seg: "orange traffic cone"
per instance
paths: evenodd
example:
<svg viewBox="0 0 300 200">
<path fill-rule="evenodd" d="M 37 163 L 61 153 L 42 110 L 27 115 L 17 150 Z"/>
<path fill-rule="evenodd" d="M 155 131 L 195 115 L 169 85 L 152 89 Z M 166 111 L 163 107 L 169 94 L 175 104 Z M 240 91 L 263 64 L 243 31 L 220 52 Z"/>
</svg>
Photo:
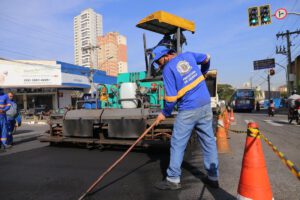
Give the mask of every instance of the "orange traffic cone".
<svg viewBox="0 0 300 200">
<path fill-rule="evenodd" d="M 224 117 L 225 123 L 226 125 L 224 126 L 227 126 L 226 129 L 229 129 L 230 125 L 230 121 L 229 114 L 227 110 L 225 110 L 224 115 L 225 119 Z"/>
<path fill-rule="evenodd" d="M 230 122 L 228 113 L 227 108 L 223 113 L 223 118 L 224 116 L 223 120 L 226 133 L 228 140 L 229 138 L 229 134 Z"/>
<path fill-rule="evenodd" d="M 259 134 L 258 126 L 255 122 L 248 123 L 247 137 L 245 147 L 243 160 L 240 178 L 238 190 L 238 194 L 237 199 L 240 200 L 272 200 L 273 198 L 265 161 Z"/>
<path fill-rule="evenodd" d="M 230 116 L 230 121 L 233 122 L 235 121 L 233 110 L 234 109 L 231 109 Z"/>
<path fill-rule="evenodd" d="M 224 127 L 223 119 L 222 115 L 219 115 L 218 117 L 217 134 L 216 132 L 217 141 L 217 145 L 218 153 L 225 153 L 230 152 L 230 150 L 227 139 L 227 134 Z"/>
</svg>

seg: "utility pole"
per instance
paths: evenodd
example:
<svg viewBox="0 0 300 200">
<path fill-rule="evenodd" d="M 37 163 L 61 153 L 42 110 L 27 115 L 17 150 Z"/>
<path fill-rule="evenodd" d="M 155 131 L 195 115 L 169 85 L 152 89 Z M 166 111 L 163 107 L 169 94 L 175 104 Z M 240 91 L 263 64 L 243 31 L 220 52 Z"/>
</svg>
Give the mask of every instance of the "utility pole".
<svg viewBox="0 0 300 200">
<path fill-rule="evenodd" d="M 89 46 L 85 47 L 82 48 L 82 51 L 89 51 L 90 63 L 90 67 L 91 69 L 93 65 L 92 58 L 92 54 L 96 48 L 97 49 L 100 48 L 100 47 L 96 45 L 97 46 L 94 46 L 90 44 Z"/>
<path fill-rule="evenodd" d="M 287 91 L 289 96 L 290 94 L 291 88 L 290 83 L 290 79 L 289 75 L 291 72 L 291 65 L 292 61 L 291 56 L 291 46 L 290 35 L 296 34 L 300 34 L 300 30 L 295 31 L 291 32 L 288 29 L 284 34 L 284 32 L 276 34 L 278 40 L 279 37 L 286 37 L 287 41 L 287 52 L 285 47 L 282 48 L 280 45 L 280 48 L 276 47 L 276 54 L 281 54 L 286 55 L 288 59 L 287 72 L 286 76 L 287 78 Z"/>
<path fill-rule="evenodd" d="M 89 51 L 90 65 L 90 70 L 89 79 L 91 86 L 91 94 L 95 89 L 93 79 L 94 75 L 94 71 L 92 59 L 92 53 L 93 53 L 95 49 L 100 48 L 100 47 L 96 45 L 97 46 L 94 46 L 90 44 L 89 46 L 85 47 L 82 48 L 82 51 Z"/>
<path fill-rule="evenodd" d="M 267 80 L 268 82 L 268 99 L 270 103 L 271 96 L 270 83 L 270 73 L 268 72 Z"/>
</svg>

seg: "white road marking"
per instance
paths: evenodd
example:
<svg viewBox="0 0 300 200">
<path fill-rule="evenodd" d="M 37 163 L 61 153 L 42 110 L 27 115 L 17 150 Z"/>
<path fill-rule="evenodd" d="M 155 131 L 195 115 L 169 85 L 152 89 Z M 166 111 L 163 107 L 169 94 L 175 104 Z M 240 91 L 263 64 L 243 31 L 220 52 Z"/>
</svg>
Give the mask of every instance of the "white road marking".
<svg viewBox="0 0 300 200">
<path fill-rule="evenodd" d="M 274 126 L 282 126 L 284 125 L 271 121 L 273 120 L 265 120 L 263 121 Z"/>
<path fill-rule="evenodd" d="M 251 119 L 248 119 L 244 120 L 246 124 L 251 123 L 249 122 L 253 122 L 255 121 Z"/>
</svg>

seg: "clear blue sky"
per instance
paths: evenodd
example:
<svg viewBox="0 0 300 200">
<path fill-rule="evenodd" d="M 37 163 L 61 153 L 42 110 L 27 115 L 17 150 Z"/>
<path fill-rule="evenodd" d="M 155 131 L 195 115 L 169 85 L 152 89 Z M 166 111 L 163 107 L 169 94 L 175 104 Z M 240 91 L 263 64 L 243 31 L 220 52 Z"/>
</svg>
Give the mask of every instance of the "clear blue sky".
<svg viewBox="0 0 300 200">
<path fill-rule="evenodd" d="M 116 31 L 127 37 L 128 63 L 129 71 L 143 71 L 145 67 L 144 60 L 142 34 L 146 32 L 148 47 L 153 46 L 161 39 L 161 35 L 134 27 L 139 20 L 156 11 L 163 10 L 185 18 L 194 21 L 196 25 L 196 34 L 186 33 L 188 45 L 184 47 L 184 51 L 191 51 L 209 53 L 212 57 L 211 68 L 217 69 L 219 73 L 219 83 L 227 83 L 239 88 L 253 76 L 253 86 L 260 85 L 265 89 L 267 85 L 262 77 L 266 76 L 264 70 L 253 71 L 253 60 L 264 59 L 268 57 L 274 57 L 279 64 L 286 65 L 286 56 L 274 54 L 276 45 L 286 44 L 286 40 L 276 39 L 276 33 L 287 30 L 294 31 L 300 27 L 300 16 L 289 16 L 283 20 L 277 20 L 273 17 L 273 24 L 254 28 L 248 27 L 247 8 L 253 6 L 270 4 L 273 14 L 277 8 L 285 8 L 289 11 L 300 12 L 300 1 L 296 0 L 281 1 L 275 0 L 268 1 L 240 0 L 221 1 L 213 0 L 161 1 L 153 0 L 32 0 L 0 0 L 0 57 L 12 59 L 37 59 L 58 60 L 74 64 L 73 25 L 73 18 L 86 8 L 92 8 L 103 16 L 104 33 Z M 285 74 L 282 68 L 276 67 L 276 73 L 271 82 L 273 88 L 285 83 Z M 292 38 L 292 58 L 300 54 L 300 35 Z"/>
</svg>

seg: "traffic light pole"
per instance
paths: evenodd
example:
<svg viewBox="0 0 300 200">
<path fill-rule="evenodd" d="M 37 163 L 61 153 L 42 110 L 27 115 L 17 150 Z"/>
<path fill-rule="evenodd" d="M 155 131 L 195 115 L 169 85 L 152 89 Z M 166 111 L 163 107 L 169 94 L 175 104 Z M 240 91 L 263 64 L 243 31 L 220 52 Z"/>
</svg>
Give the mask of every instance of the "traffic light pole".
<svg viewBox="0 0 300 200">
<path fill-rule="evenodd" d="M 291 14 L 300 16 L 300 13 L 298 12 L 288 12 L 288 14 Z"/>
</svg>

